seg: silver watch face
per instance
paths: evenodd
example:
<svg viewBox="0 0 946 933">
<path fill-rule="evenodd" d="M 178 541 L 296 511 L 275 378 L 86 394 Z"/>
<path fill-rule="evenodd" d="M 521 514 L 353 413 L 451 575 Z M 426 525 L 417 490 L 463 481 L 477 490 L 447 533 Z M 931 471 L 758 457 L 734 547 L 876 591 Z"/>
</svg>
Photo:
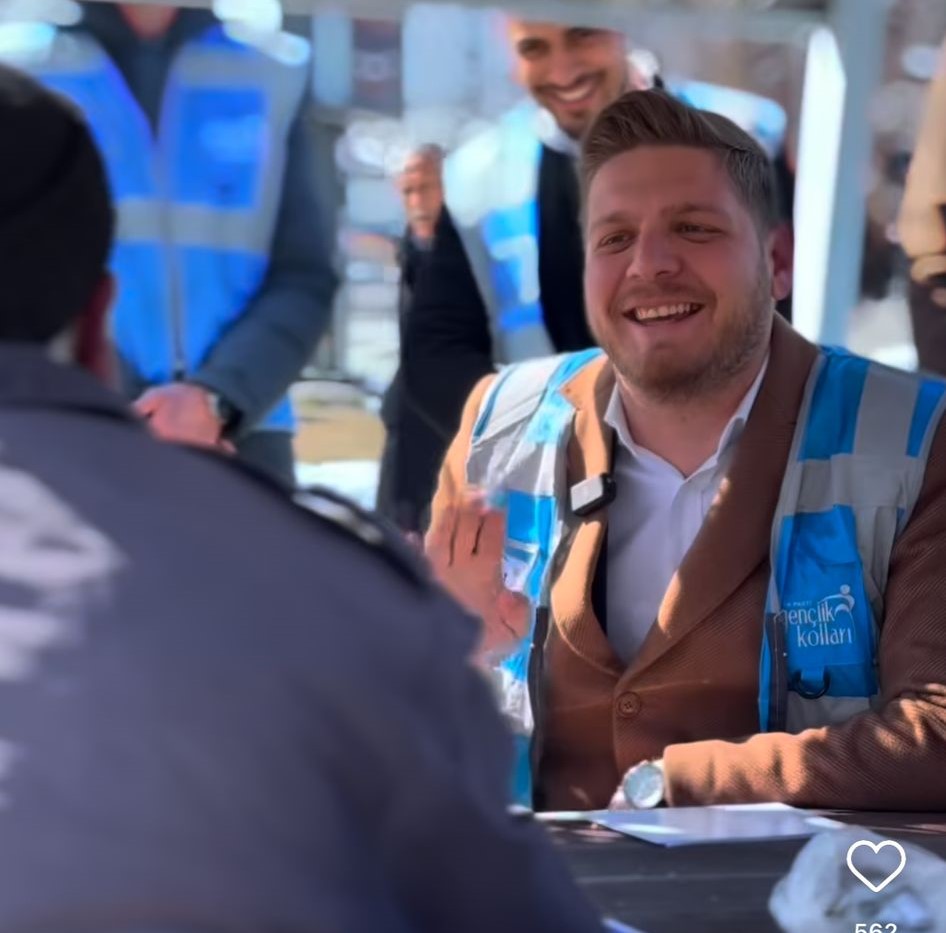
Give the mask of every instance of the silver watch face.
<svg viewBox="0 0 946 933">
<path fill-rule="evenodd" d="M 630 806 L 639 809 L 648 809 L 656 807 L 662 802 L 664 794 L 664 781 L 663 770 L 656 764 L 649 762 L 641 765 L 631 770 L 625 778 L 624 787 L 625 796 Z"/>
</svg>

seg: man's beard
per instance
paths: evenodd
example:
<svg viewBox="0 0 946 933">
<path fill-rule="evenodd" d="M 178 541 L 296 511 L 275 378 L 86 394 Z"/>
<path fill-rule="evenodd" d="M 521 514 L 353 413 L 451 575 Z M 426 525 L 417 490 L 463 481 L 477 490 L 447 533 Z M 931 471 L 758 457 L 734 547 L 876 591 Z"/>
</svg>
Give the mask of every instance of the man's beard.
<svg viewBox="0 0 946 933">
<path fill-rule="evenodd" d="M 714 394 L 731 383 L 749 364 L 769 338 L 774 305 L 770 296 L 771 280 L 766 267 L 761 264 L 753 291 L 744 301 L 734 308 L 714 335 L 711 353 L 701 358 L 692 359 L 675 366 L 673 360 L 667 361 L 665 352 L 660 361 L 635 359 L 625 352 L 614 332 L 602 334 L 592 327 L 595 336 L 624 382 L 657 403 L 679 403 Z"/>
</svg>

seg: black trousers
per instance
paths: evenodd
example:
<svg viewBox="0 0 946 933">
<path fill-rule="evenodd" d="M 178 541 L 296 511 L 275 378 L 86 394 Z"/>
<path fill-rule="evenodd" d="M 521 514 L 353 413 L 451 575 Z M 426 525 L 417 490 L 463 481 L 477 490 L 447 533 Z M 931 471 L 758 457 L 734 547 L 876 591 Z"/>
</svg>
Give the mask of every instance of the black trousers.
<svg viewBox="0 0 946 933">
<path fill-rule="evenodd" d="M 920 369 L 937 374 L 946 376 L 946 274 L 922 283 L 910 281 L 909 302 L 911 319 Z"/>
<path fill-rule="evenodd" d="M 295 487 L 294 467 L 295 463 L 292 442 L 292 434 L 284 431 L 254 431 L 236 441 L 237 455 L 242 462 L 265 474 L 282 485 L 290 489 Z"/>
</svg>

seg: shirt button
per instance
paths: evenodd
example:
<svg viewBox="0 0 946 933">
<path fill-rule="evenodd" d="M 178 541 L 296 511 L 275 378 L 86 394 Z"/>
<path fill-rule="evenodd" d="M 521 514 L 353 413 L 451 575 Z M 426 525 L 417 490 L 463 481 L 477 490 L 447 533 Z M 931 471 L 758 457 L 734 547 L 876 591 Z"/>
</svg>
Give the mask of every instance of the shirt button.
<svg viewBox="0 0 946 933">
<path fill-rule="evenodd" d="M 623 718 L 632 718 L 638 714 L 641 708 L 641 701 L 639 695 L 633 692 L 621 693 L 617 700 L 616 706 L 618 715 Z"/>
</svg>

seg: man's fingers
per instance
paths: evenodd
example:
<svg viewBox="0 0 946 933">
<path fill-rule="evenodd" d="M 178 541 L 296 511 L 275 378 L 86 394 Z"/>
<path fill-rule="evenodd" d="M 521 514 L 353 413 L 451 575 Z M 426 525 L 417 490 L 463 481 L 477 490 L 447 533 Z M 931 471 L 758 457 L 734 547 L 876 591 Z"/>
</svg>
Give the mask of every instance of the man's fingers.
<svg viewBox="0 0 946 933">
<path fill-rule="evenodd" d="M 625 811 L 631 809 L 624 792 L 623 785 L 623 781 L 614 793 L 608 805 L 608 810 L 620 810 Z"/>
<path fill-rule="evenodd" d="M 150 394 L 145 394 L 136 400 L 133 404 L 134 410 L 139 414 L 145 417 L 152 415 L 161 405 L 161 398 Z"/>
<path fill-rule="evenodd" d="M 531 620 L 531 604 L 528 598 L 519 593 L 505 589 L 501 592 L 498 602 L 500 615 L 504 624 L 518 641 L 528 636 Z"/>
<path fill-rule="evenodd" d="M 455 527 L 457 520 L 457 509 L 453 506 L 447 506 L 442 510 L 429 529 L 424 541 L 424 552 L 435 568 L 445 568 L 450 566 L 452 562 L 453 542 Z"/>
<path fill-rule="evenodd" d="M 506 654 L 514 650 L 529 633 L 531 618 L 531 605 L 528 599 L 521 594 L 503 589 L 491 607 L 492 611 L 488 617 L 484 617 L 480 643 L 477 654 L 481 656 L 485 654 Z"/>
<path fill-rule="evenodd" d="M 507 521 L 505 511 L 490 509 L 484 515 L 481 522 L 476 548 L 477 556 L 486 562 L 495 563 L 498 569 L 501 565 L 505 546 Z"/>
<path fill-rule="evenodd" d="M 457 522 L 453 545 L 453 555 L 455 561 L 465 560 L 475 553 L 485 509 L 483 497 L 478 491 L 473 490 L 466 493 L 457 510 Z"/>
<path fill-rule="evenodd" d="M 161 440 L 173 442 L 179 440 L 174 430 L 172 425 L 165 416 L 162 408 L 155 408 L 148 416 L 147 426 L 150 432 L 156 437 Z"/>
</svg>

